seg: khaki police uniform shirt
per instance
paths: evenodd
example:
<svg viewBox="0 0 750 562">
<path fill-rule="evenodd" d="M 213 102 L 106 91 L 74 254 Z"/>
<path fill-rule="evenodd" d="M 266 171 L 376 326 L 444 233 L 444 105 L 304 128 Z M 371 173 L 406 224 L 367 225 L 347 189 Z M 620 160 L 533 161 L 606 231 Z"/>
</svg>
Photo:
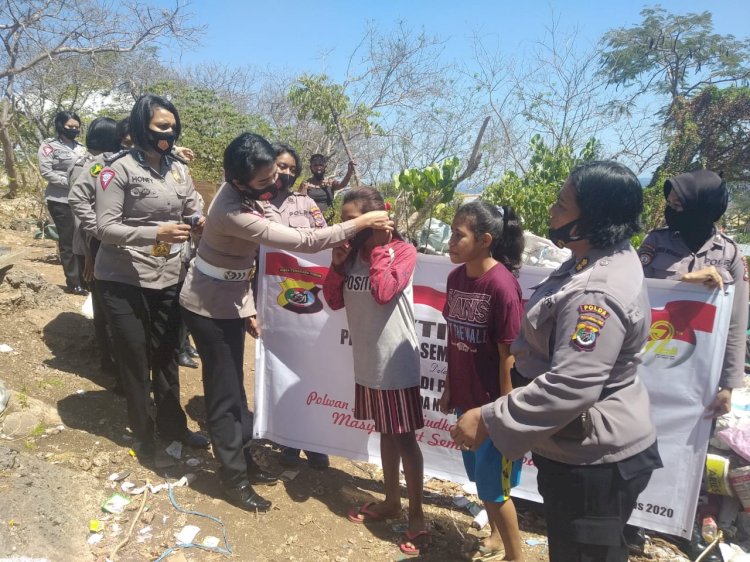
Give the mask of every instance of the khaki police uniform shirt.
<svg viewBox="0 0 750 562">
<path fill-rule="evenodd" d="M 68 193 L 67 200 L 73 214 L 74 224 L 74 230 L 72 246 L 73 253 L 77 255 L 86 255 L 88 254 L 86 237 L 82 229 L 82 222 L 78 212 L 81 208 L 73 208 L 79 201 L 79 197 L 83 197 L 83 193 L 74 193 L 75 185 L 81 179 L 86 177 L 82 176 L 95 157 L 88 152 L 76 161 L 68 176 L 68 181 L 70 188 Z M 93 214 L 95 228 L 95 214 L 93 211 L 93 202 L 88 202 L 88 210 L 83 210 L 84 214 L 88 212 Z M 93 200 L 94 193 L 90 192 Z"/>
<path fill-rule="evenodd" d="M 40 147 L 38 153 L 38 159 L 40 174 L 48 183 L 45 193 L 45 200 L 66 203 L 70 185 L 68 175 L 77 160 L 86 153 L 86 148 L 76 142 L 72 149 L 58 138 L 51 138 L 45 140 Z"/>
<path fill-rule="evenodd" d="M 538 286 L 526 306 L 520 335 L 511 346 L 518 371 L 530 381 L 528 385 L 517 389 L 481 409 L 483 419 L 495 446 L 508 458 L 517 459 L 530 450 L 552 460 L 574 465 L 598 464 L 620 461 L 641 452 L 654 443 L 656 436 L 650 413 L 649 396 L 635 373 L 641 361 L 640 354 L 649 334 L 651 315 L 646 287 L 637 254 L 627 241 L 602 250 L 592 250 L 589 255 L 577 261 L 572 257 Z M 554 435 L 587 410 L 594 428 L 585 439 L 572 439 Z M 611 394 L 600 400 L 605 390 Z"/>
<path fill-rule="evenodd" d="M 645 275 L 649 278 L 679 280 L 684 274 L 700 270 L 713 265 L 720 274 L 725 285 L 734 285 L 735 289 L 720 384 L 721 388 L 740 388 L 744 386 L 744 370 L 746 347 L 746 333 L 748 321 L 748 273 L 745 260 L 735 243 L 723 234 L 716 232 L 695 254 L 687 247 L 678 232 L 664 228 L 651 231 L 644 240 L 638 251 Z"/>
<path fill-rule="evenodd" d="M 157 229 L 163 223 L 181 223 L 185 217 L 202 212 L 200 201 L 187 167 L 180 162 L 168 157 L 162 158 L 161 171 L 152 170 L 139 150 L 132 150 L 102 169 L 98 174 L 96 185 L 95 207 L 98 237 L 102 242 L 95 263 L 95 279 L 113 281 L 148 288 L 161 289 L 172 286 L 181 281 L 184 275 L 180 252 L 183 244 L 167 244 L 156 240 Z"/>
<path fill-rule="evenodd" d="M 267 219 L 260 204 L 245 205 L 240 192 L 225 182 L 220 188 L 210 206 L 197 252 L 198 256 L 212 266 L 236 271 L 253 269 L 259 246 L 263 245 L 279 249 L 312 253 L 338 245 L 355 234 L 355 222 L 351 221 L 319 229 L 292 229 Z M 200 272 L 192 261 L 180 297 L 180 302 L 183 307 L 197 314 L 216 319 L 246 318 L 256 313 L 249 280 L 240 282 L 217 279 Z"/>
<path fill-rule="evenodd" d="M 275 222 L 294 228 L 322 228 L 328 226 L 320 209 L 313 199 L 305 195 L 299 193 L 287 194 L 277 206 L 270 202 L 259 202 L 264 212 L 265 217 Z"/>
<path fill-rule="evenodd" d="M 95 156 L 88 154 L 78 160 L 70 173 L 70 190 L 68 196 L 68 201 L 76 223 L 76 230 L 74 236 L 74 253 L 81 255 L 88 255 L 90 250 L 90 240 L 97 237 L 97 229 L 96 214 L 94 206 L 99 174 L 106 164 L 122 156 L 122 152 L 116 153 L 105 153 Z M 77 244 L 82 244 L 81 251 L 77 251 Z"/>
</svg>

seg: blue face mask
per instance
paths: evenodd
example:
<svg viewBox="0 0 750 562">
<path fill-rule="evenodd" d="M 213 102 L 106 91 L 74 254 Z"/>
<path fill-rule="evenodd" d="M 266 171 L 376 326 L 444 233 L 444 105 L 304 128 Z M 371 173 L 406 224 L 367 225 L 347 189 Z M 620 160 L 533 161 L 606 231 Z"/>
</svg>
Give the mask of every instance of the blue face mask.
<svg viewBox="0 0 750 562">
<path fill-rule="evenodd" d="M 579 223 L 579 219 L 575 219 L 556 229 L 550 228 L 548 230 L 548 239 L 560 248 L 564 248 L 567 243 L 580 240 L 586 237 L 579 235 L 571 236 L 571 229 Z"/>
</svg>

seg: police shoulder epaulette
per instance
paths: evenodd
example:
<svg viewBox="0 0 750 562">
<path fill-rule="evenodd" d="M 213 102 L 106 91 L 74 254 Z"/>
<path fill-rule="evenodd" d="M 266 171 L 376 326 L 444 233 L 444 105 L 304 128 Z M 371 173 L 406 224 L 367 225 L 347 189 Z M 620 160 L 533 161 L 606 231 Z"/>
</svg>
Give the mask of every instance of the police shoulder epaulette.
<svg viewBox="0 0 750 562">
<path fill-rule="evenodd" d="M 109 166 L 115 161 L 121 158 L 129 153 L 131 149 L 124 149 L 114 153 L 108 153 L 102 156 L 105 164 L 105 165 Z"/>
</svg>

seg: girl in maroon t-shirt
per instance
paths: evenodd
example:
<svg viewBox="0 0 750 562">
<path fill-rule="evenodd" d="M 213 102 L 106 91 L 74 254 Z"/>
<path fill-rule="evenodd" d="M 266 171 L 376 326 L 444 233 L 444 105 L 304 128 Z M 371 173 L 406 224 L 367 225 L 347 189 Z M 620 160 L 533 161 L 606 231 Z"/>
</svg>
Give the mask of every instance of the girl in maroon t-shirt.
<svg viewBox="0 0 750 562">
<path fill-rule="evenodd" d="M 448 369 L 447 384 L 440 403 L 441 410 L 445 413 L 455 409 L 458 414 L 494 401 L 511 390 L 510 370 L 513 364 L 510 345 L 519 332 L 522 312 L 521 291 L 515 273 L 520 266 L 524 243 L 520 222 L 511 207 L 496 207 L 483 200 L 460 206 L 452 223 L 449 252 L 452 263 L 463 265 L 450 272 L 447 283 L 447 296 L 443 314 L 448 324 Z M 471 481 L 476 482 L 479 497 L 483 500 L 489 519 L 491 535 L 475 545 L 465 554 L 472 559 L 494 555 L 505 549 L 505 560 L 522 561 L 523 556 L 516 512 L 510 496 L 510 489 L 519 483 L 521 461 L 504 458 L 488 438 L 476 451 L 462 450 L 465 468 Z"/>
</svg>

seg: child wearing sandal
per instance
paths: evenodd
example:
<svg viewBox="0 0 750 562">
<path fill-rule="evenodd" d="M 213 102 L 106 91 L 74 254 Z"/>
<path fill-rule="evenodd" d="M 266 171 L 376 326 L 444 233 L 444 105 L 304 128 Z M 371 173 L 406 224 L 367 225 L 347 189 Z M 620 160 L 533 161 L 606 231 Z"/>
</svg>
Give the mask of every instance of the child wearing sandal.
<svg viewBox="0 0 750 562">
<path fill-rule="evenodd" d="M 386 234 L 367 229 L 353 238 L 350 244 L 333 250 L 331 266 L 323 286 L 324 298 L 333 310 L 345 307 L 353 344 L 355 387 L 355 419 L 373 420 L 376 431 L 380 433 L 380 445 L 386 498 L 381 502 L 372 502 L 349 510 L 349 519 L 356 523 L 380 521 L 401 516 L 399 465 L 403 462 L 409 505 L 409 524 L 399 546 L 403 554 L 416 556 L 423 552 L 429 541 L 422 506 L 423 480 L 423 458 L 414 432 L 424 426 L 420 395 L 420 364 L 412 295 L 412 279 L 417 257 L 415 248 L 402 240 L 396 231 Z M 342 220 L 349 220 L 372 210 L 384 210 L 386 206 L 381 194 L 373 188 L 361 187 L 350 191 L 344 196 L 341 214 Z"/>
<path fill-rule="evenodd" d="M 463 264 L 449 273 L 445 308 L 443 314 L 448 324 L 447 383 L 439 407 L 444 414 L 455 409 L 458 416 L 468 410 L 494 401 L 511 390 L 511 368 L 514 362 L 509 346 L 519 332 L 522 314 L 521 289 L 514 273 L 520 266 L 524 243 L 523 232 L 518 219 L 511 207 L 496 207 L 483 200 L 462 205 L 457 211 L 451 227 L 449 253 L 452 263 Z M 521 540 L 515 508 L 510 496 L 510 489 L 519 483 L 521 460 L 505 459 L 488 438 L 476 451 L 462 450 L 464 464 L 471 481 L 476 482 L 478 494 L 488 514 L 491 534 L 464 553 L 465 558 L 471 560 L 496 558 L 505 550 L 504 560 L 519 561 L 523 559 Z"/>
</svg>

